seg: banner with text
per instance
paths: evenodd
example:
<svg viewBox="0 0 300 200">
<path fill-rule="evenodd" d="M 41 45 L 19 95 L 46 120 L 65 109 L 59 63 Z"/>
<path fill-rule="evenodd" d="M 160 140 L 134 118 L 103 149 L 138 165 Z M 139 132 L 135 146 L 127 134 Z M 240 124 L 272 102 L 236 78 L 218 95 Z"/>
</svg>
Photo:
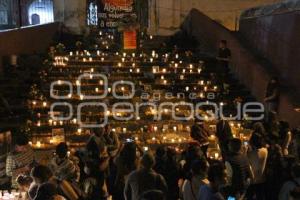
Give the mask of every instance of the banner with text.
<svg viewBox="0 0 300 200">
<path fill-rule="evenodd" d="M 120 23 L 124 24 L 133 17 L 132 16 L 136 15 L 134 11 L 134 0 L 99 0 L 99 8 L 98 19 L 100 28 L 107 28 L 111 29 L 118 28 L 120 24 Z"/>
</svg>

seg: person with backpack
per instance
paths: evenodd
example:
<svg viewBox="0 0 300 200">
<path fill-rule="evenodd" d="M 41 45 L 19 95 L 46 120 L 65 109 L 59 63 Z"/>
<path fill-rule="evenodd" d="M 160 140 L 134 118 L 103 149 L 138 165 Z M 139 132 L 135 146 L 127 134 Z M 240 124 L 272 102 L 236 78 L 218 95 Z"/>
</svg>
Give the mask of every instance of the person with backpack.
<svg viewBox="0 0 300 200">
<path fill-rule="evenodd" d="M 143 193 L 150 190 L 159 190 L 166 194 L 168 189 L 167 186 L 166 182 L 163 176 L 157 173 L 153 170 L 153 167 L 155 163 L 154 157 L 150 152 L 146 152 L 143 156 L 141 160 L 141 168 L 136 170 L 129 174 L 129 175 L 125 184 L 124 192 L 124 196 L 125 200 L 138 200 Z"/>
<path fill-rule="evenodd" d="M 201 186 L 204 185 L 208 185 L 209 183 L 208 179 L 207 178 L 208 162 L 204 159 L 199 159 L 194 161 L 193 161 L 192 165 L 191 170 L 192 175 L 184 181 L 182 188 L 182 190 L 183 200 L 195 200 L 199 199 L 199 195 L 198 191 Z"/>
<path fill-rule="evenodd" d="M 291 170 L 292 180 L 290 180 L 284 183 L 279 193 L 279 195 L 278 199 L 281 200 L 296 200 L 300 199 L 300 164 L 299 162 L 293 165 Z"/>
</svg>

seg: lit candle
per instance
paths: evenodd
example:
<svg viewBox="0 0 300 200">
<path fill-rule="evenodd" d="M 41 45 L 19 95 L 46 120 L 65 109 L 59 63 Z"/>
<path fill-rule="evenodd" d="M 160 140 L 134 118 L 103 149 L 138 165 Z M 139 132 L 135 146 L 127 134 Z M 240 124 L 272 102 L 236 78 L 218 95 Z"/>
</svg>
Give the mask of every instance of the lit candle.
<svg viewBox="0 0 300 200">
<path fill-rule="evenodd" d="M 121 67 L 123 65 L 120 63 L 118 63 L 118 67 Z"/>
<path fill-rule="evenodd" d="M 101 57 L 101 61 L 103 62 L 104 61 L 104 57 Z"/>
<path fill-rule="evenodd" d="M 100 80 L 99 83 L 101 85 L 103 85 L 103 80 Z"/>
<path fill-rule="evenodd" d="M 187 91 L 189 91 L 189 87 L 187 85 L 186 90 Z"/>
<path fill-rule="evenodd" d="M 111 88 L 108 88 L 108 92 L 110 93 L 111 92 Z"/>
<path fill-rule="evenodd" d="M 59 125 L 63 125 L 63 121 L 58 122 L 61 124 Z"/>
<path fill-rule="evenodd" d="M 150 40 L 154 39 L 153 38 L 152 34 L 151 36 L 150 34 Z"/>
<path fill-rule="evenodd" d="M 176 53 L 175 58 L 178 59 L 179 55 L 177 54 Z"/>
<path fill-rule="evenodd" d="M 43 102 L 43 106 L 46 107 L 47 106 L 47 102 Z"/>
<path fill-rule="evenodd" d="M 143 147 L 144 151 L 148 151 L 150 149 L 147 147 Z"/>
<path fill-rule="evenodd" d="M 184 73 L 187 71 L 184 69 L 181 71 Z"/>
<path fill-rule="evenodd" d="M 163 72 L 164 73 L 166 73 L 166 69 L 164 67 Z"/>
<path fill-rule="evenodd" d="M 164 80 L 163 83 L 166 84 L 167 84 L 167 80 Z"/>
<path fill-rule="evenodd" d="M 156 132 L 158 130 L 157 126 L 154 126 L 154 131 Z"/>
<path fill-rule="evenodd" d="M 83 62 L 86 62 L 86 58 L 83 58 Z"/>
<path fill-rule="evenodd" d="M 80 86 L 80 81 L 78 80 L 76 80 L 76 85 L 79 86 Z"/>
<path fill-rule="evenodd" d="M 177 127 L 175 125 L 173 128 L 174 131 L 177 131 Z"/>
<path fill-rule="evenodd" d="M 152 57 L 155 57 L 155 51 L 153 49 L 152 53 Z"/>
<path fill-rule="evenodd" d="M 78 130 L 77 128 L 77 133 L 80 134 L 82 133 L 82 129 L 80 127 Z"/>
<path fill-rule="evenodd" d="M 76 118 L 72 118 L 74 119 L 72 120 L 75 125 L 77 123 L 77 119 Z"/>
<path fill-rule="evenodd" d="M 90 62 L 93 60 L 91 56 L 89 59 Z"/>
<path fill-rule="evenodd" d="M 36 145 L 39 149 L 41 146 L 41 142 L 39 141 L 37 141 Z"/>
<path fill-rule="evenodd" d="M 36 105 L 36 101 L 32 101 L 32 104 L 35 105 Z"/>
<path fill-rule="evenodd" d="M 178 66 L 177 62 L 176 64 L 175 62 L 175 68 L 179 67 Z"/>
<path fill-rule="evenodd" d="M 184 80 L 184 75 L 180 75 L 180 80 Z"/>
<path fill-rule="evenodd" d="M 122 60 L 123 63 L 125 60 L 125 58 L 120 59 Z"/>
<path fill-rule="evenodd" d="M 95 92 L 99 92 L 99 88 L 96 87 L 95 90 Z"/>
<path fill-rule="evenodd" d="M 94 72 L 94 68 L 91 68 L 90 71 L 93 72 Z"/>
<path fill-rule="evenodd" d="M 127 129 L 125 128 L 123 128 L 123 133 L 126 133 Z"/>
<path fill-rule="evenodd" d="M 39 120 L 37 123 L 38 128 L 39 127 L 41 126 L 41 122 Z"/>
<path fill-rule="evenodd" d="M 198 69 L 198 73 L 200 74 L 201 73 L 201 69 Z"/>
<path fill-rule="evenodd" d="M 73 56 L 73 52 L 69 52 L 71 53 L 68 55 Z"/>
<path fill-rule="evenodd" d="M 152 141 L 155 141 L 157 139 L 154 137 L 152 137 Z"/>
<path fill-rule="evenodd" d="M 135 57 L 135 53 L 132 53 L 132 57 Z"/>
<path fill-rule="evenodd" d="M 131 74 L 133 70 L 131 69 L 129 69 L 129 70 Z"/>
<path fill-rule="evenodd" d="M 80 95 L 80 100 L 83 100 L 84 98 L 84 96 L 82 95 Z"/>
<path fill-rule="evenodd" d="M 99 56 L 100 55 L 100 51 L 98 49 L 97 51 L 97 55 Z"/>
<path fill-rule="evenodd" d="M 138 67 L 136 71 L 138 72 L 136 73 L 140 73 L 140 69 Z"/>
</svg>

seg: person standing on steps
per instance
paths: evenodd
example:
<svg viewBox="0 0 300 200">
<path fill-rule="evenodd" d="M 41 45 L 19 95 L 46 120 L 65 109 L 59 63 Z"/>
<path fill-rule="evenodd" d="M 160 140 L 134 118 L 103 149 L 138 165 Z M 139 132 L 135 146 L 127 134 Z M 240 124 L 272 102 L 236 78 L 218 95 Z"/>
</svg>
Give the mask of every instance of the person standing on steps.
<svg viewBox="0 0 300 200">
<path fill-rule="evenodd" d="M 219 46 L 218 55 L 216 58 L 218 62 L 217 61 L 218 67 L 218 73 L 220 74 L 220 78 L 222 82 L 221 88 L 221 92 L 222 94 L 224 90 L 224 86 L 223 85 L 226 79 L 225 78 L 226 75 L 229 71 L 229 63 L 231 59 L 231 51 L 227 46 L 227 41 L 225 40 L 221 40 Z"/>
</svg>

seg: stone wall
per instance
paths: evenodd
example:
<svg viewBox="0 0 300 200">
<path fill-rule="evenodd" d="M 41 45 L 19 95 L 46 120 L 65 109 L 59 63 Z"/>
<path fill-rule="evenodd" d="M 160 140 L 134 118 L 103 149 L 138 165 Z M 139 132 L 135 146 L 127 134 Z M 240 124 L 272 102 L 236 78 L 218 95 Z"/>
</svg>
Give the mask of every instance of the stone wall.
<svg viewBox="0 0 300 200">
<path fill-rule="evenodd" d="M 150 25 L 149 32 L 153 34 L 173 34 L 183 21 L 193 7 L 194 8 L 199 10 L 204 14 L 217 21 L 226 27 L 231 30 L 235 30 L 238 25 L 239 17 L 241 12 L 245 9 L 258 6 L 269 4 L 282 1 L 283 0 L 149 0 L 150 9 Z"/>
<path fill-rule="evenodd" d="M 215 51 L 217 50 L 219 41 L 223 39 L 228 40 L 228 45 L 232 52 L 232 57 L 230 66 L 232 71 L 237 77 L 252 93 L 259 101 L 263 101 L 267 84 L 270 78 L 270 75 L 263 65 L 261 65 L 256 58 L 252 55 L 250 51 L 241 45 L 240 41 L 236 38 L 234 34 L 202 13 L 197 10 L 193 9 L 189 14 L 186 19 L 183 23 L 181 27 L 185 31 L 190 35 L 195 37 L 200 42 L 204 40 L 209 44 L 211 49 Z M 300 101 L 299 99 L 295 99 L 290 91 L 282 90 L 280 102 L 279 111 L 280 118 L 289 121 L 292 127 L 300 126 L 300 113 L 295 111 L 295 109 Z"/>
<path fill-rule="evenodd" d="M 245 18 L 240 21 L 240 32 L 244 37 L 249 45 L 254 49 L 262 56 L 271 62 L 275 74 L 280 77 L 283 83 L 288 87 L 295 87 L 295 92 L 300 96 L 300 59 L 299 54 L 300 56 L 300 11 L 293 11 L 279 14 L 275 14 L 257 17 Z"/>
<path fill-rule="evenodd" d="M 45 53 L 49 47 L 53 42 L 54 37 L 61 32 L 62 24 L 56 22 L 56 23 L 47 24 L 21 28 L 19 29 L 12 29 L 5 31 L 0 32 L 0 73 L 4 72 L 3 71 L 4 62 L 10 60 L 11 56 L 16 56 L 26 54 Z"/>
</svg>

